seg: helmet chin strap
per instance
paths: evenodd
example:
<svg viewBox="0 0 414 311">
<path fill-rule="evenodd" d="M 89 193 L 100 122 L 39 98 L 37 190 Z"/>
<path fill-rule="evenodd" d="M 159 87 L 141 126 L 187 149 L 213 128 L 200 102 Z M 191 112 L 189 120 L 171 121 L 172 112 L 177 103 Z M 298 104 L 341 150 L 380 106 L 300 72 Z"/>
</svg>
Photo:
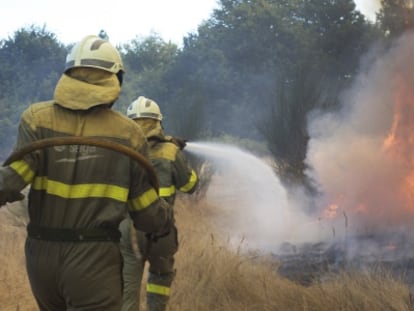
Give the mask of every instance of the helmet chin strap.
<svg viewBox="0 0 414 311">
<path fill-rule="evenodd" d="M 116 75 L 118 79 L 120 87 L 121 85 L 122 87 L 123 79 L 123 71 L 118 71 L 118 73 Z"/>
</svg>

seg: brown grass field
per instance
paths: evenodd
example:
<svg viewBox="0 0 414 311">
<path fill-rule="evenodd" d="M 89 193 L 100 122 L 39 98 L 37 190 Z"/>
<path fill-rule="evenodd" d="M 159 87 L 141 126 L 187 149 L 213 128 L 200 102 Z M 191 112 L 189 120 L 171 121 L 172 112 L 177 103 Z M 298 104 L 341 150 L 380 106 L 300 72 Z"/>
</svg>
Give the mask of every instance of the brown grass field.
<svg viewBox="0 0 414 311">
<path fill-rule="evenodd" d="M 176 258 L 177 277 L 173 287 L 169 310 L 174 311 L 235 310 L 256 311 L 339 311 L 343 310 L 368 311 L 414 310 L 414 299 L 410 292 L 409 286 L 386 271 L 360 274 L 356 272 L 336 273 L 324 281 L 308 286 L 303 286 L 278 275 L 278 264 L 269 256 L 252 253 L 242 253 L 229 247 L 227 240 L 219 234 L 209 215 L 215 214 L 215 208 L 203 200 L 185 199 L 179 197 L 176 207 L 176 216 L 180 237 L 180 249 Z M 31 293 L 26 274 L 24 259 L 25 220 L 22 205 L 18 203 L 0 209 L 1 254 L 0 259 L 0 311 L 9 311 L 38 310 Z M 145 296 L 141 293 L 143 310 L 145 310 Z"/>
</svg>

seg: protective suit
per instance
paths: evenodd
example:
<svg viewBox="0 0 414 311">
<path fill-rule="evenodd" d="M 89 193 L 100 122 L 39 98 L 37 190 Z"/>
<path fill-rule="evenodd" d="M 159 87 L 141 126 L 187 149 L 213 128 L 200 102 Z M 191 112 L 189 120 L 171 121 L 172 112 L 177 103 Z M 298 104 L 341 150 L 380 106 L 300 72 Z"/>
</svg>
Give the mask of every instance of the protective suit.
<svg viewBox="0 0 414 311">
<path fill-rule="evenodd" d="M 29 184 L 28 206 L 30 221 L 27 228 L 28 234 L 25 246 L 26 266 L 31 288 L 40 310 L 120 310 L 122 301 L 122 259 L 119 246 L 120 234 L 118 226 L 127 213 L 136 228 L 160 237 L 170 230 L 173 219 L 171 207 L 158 196 L 157 192 L 150 183 L 147 173 L 140 165 L 128 157 L 112 150 L 91 146 L 79 145 L 55 146 L 34 152 L 0 169 L 0 205 L 19 199 L 19 191 Z M 94 36 L 88 36 L 75 45 L 68 57 L 65 71 L 56 85 L 53 100 L 30 105 L 22 114 L 15 151 L 35 141 L 50 137 L 85 136 L 109 140 L 129 147 L 147 156 L 148 145 L 140 127 L 130 119 L 110 109 L 117 99 L 121 89 L 123 67 L 118 52 L 106 41 Z"/>
<path fill-rule="evenodd" d="M 145 262 L 149 261 L 149 276 L 146 288 L 147 311 L 158 311 L 165 310 L 170 296 L 171 286 L 175 276 L 174 261 L 174 256 L 178 249 L 177 227 L 173 226 L 168 235 L 155 239 L 141 231 L 135 231 L 131 226 L 131 219 L 126 219 L 121 224 L 120 229 L 122 234 L 121 243 L 121 250 L 124 260 L 123 276 L 124 282 L 123 311 L 139 310 L 139 295 Z M 161 123 L 161 115 L 157 105 L 155 111 L 149 112 L 156 103 L 150 100 L 148 108 L 135 114 L 134 107 L 129 108 L 127 115 L 133 118 L 142 128 L 148 140 L 150 148 L 149 155 L 157 175 L 160 187 L 159 192 L 161 197 L 171 204 L 175 203 L 176 191 L 191 193 L 195 191 L 198 180 L 197 174 L 190 166 L 182 150 L 185 144 L 175 144 L 176 140 L 171 137 L 164 135 Z M 132 106 L 145 102 L 146 98 L 140 97 Z M 133 249 L 133 240 L 138 240 L 139 249 Z"/>
</svg>

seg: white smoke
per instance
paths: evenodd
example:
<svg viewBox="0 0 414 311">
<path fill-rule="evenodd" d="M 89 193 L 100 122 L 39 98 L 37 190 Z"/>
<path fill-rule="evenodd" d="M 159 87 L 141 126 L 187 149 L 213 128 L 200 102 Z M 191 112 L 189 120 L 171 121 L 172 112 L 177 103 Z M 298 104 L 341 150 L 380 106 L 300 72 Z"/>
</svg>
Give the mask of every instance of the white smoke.
<svg viewBox="0 0 414 311">
<path fill-rule="evenodd" d="M 323 196 L 320 202 L 321 209 L 335 203 L 338 207 L 338 212 L 348 216 L 349 222 L 349 230 L 360 233 L 379 230 L 396 229 L 412 221 L 411 211 L 407 210 L 407 202 L 402 199 L 401 186 L 409 177 L 414 168 L 412 159 L 414 155 L 414 142 L 406 128 L 412 129 L 414 121 L 414 92 L 405 95 L 405 101 L 401 106 L 401 111 L 396 111 L 396 97 L 401 90 L 401 82 L 414 90 L 414 36 L 411 32 L 400 38 L 389 51 L 376 57 L 376 61 L 359 75 L 351 89 L 343 95 L 343 103 L 344 109 L 336 114 L 313 115 L 309 127 L 310 140 L 306 161 L 310 168 L 308 174 L 319 186 Z M 398 126 L 397 137 L 404 146 L 400 146 L 399 151 L 403 153 L 397 158 L 384 149 L 384 144 L 394 125 L 396 113 L 401 113 Z"/>
</svg>

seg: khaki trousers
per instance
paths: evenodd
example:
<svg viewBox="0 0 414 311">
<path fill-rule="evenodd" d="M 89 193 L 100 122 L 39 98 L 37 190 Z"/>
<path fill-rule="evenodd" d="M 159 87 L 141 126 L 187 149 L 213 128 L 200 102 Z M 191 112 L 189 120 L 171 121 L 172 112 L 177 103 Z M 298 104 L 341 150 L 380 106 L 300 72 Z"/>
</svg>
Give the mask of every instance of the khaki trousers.
<svg viewBox="0 0 414 311">
<path fill-rule="evenodd" d="M 121 310 L 122 298 L 122 260 L 118 243 L 114 242 L 52 242 L 27 238 L 25 246 L 26 266 L 31 288 L 40 310 L 44 311 L 71 310 L 92 311 L 96 310 L 117 311 Z"/>
<path fill-rule="evenodd" d="M 174 266 L 174 255 L 178 249 L 178 243 L 177 230 L 174 225 L 169 234 L 155 241 L 149 241 L 143 232 L 132 230 L 132 222 L 129 218 L 121 222 L 119 229 L 122 235 L 121 240 L 121 252 L 124 260 L 123 273 L 124 290 L 123 293 L 123 304 L 122 311 L 134 311 L 139 310 L 140 300 L 139 296 L 144 270 L 145 262 L 149 261 L 149 274 L 147 286 L 147 300 L 148 310 L 164 310 L 169 298 L 169 291 L 175 275 Z M 138 247 L 133 246 L 134 240 L 138 243 Z M 134 238 L 131 234 L 135 234 Z"/>
</svg>

